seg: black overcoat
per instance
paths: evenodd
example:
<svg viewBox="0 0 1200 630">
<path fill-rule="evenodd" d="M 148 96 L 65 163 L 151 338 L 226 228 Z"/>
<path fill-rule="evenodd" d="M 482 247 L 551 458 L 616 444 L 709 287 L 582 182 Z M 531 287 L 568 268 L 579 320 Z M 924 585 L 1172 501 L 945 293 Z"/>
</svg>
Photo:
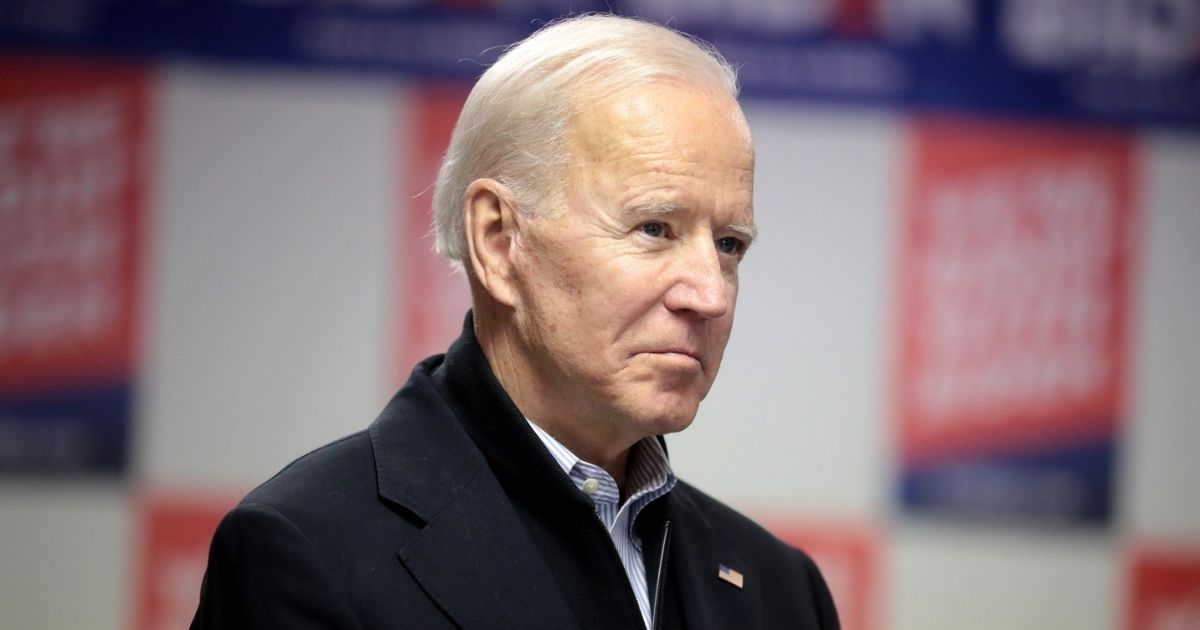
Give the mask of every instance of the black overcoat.
<svg viewBox="0 0 1200 630">
<path fill-rule="evenodd" d="M 423 361 L 370 427 L 301 457 L 251 493 L 222 520 L 213 540 L 193 628 L 271 628 L 532 630 L 640 628 L 644 625 L 614 546 L 586 496 L 563 475 L 496 380 L 473 335 L 469 316 L 463 334 L 447 353 Z M 820 572 L 804 553 L 784 544 L 738 513 L 683 482 L 647 507 L 638 520 L 656 625 L 662 628 L 717 629 L 784 628 L 827 630 L 839 627 L 833 604 Z M 742 589 L 717 576 L 721 564 L 744 575 Z"/>
</svg>

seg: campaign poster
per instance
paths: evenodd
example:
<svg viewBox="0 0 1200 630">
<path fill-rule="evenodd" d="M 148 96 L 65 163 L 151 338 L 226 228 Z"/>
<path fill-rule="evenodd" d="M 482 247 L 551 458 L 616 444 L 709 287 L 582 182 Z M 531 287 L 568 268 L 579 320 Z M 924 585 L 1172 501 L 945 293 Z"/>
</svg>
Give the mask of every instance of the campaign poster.
<svg viewBox="0 0 1200 630">
<path fill-rule="evenodd" d="M 167 495 L 142 496 L 138 510 L 138 558 L 135 594 L 135 627 L 139 630 L 175 630 L 188 627 L 196 611 L 212 537 L 221 519 L 238 501 L 232 498 L 201 497 L 184 494 Z"/>
<path fill-rule="evenodd" d="M 449 263 L 434 252 L 432 197 L 438 170 L 456 120 L 471 85 L 459 82 L 426 82 L 418 85 L 409 92 L 409 99 L 401 129 L 407 172 L 400 180 L 404 182 L 400 202 L 401 222 L 399 268 L 403 270 L 396 306 L 400 319 L 398 364 L 395 371 L 401 383 L 417 363 L 428 356 L 444 352 L 461 331 L 463 320 L 470 306 L 469 291 L 465 274 L 454 271 Z"/>
<path fill-rule="evenodd" d="M 1187 550 L 1160 548 L 1139 548 L 1134 550 L 1128 565 L 1127 580 L 1129 592 L 1124 629 L 1130 630 L 1193 630 L 1200 627 L 1200 545 Z"/>
<path fill-rule="evenodd" d="M 145 220 L 147 80 L 142 68 L 93 62 L 53 61 L 9 56 L 0 61 L 0 201 L 0 474 L 41 475 L 120 474 L 127 466 L 136 380 Z"/>
<path fill-rule="evenodd" d="M 900 500 L 906 513 L 956 519 L 1047 524 L 1105 525 L 1112 517 L 1114 481 L 1125 403 L 1131 287 L 1137 244 L 1135 153 L 1130 133 L 1052 124 L 926 120 L 915 122 L 911 135 L 907 188 L 899 221 L 898 342 L 895 400 L 901 456 Z"/>
<path fill-rule="evenodd" d="M 834 599 L 842 630 L 877 630 L 882 628 L 878 615 L 878 604 L 880 596 L 879 575 L 879 546 L 877 528 L 861 523 L 837 523 L 810 521 L 791 521 L 766 519 L 765 523 L 769 530 L 785 542 L 808 553 L 820 570 Z"/>
</svg>

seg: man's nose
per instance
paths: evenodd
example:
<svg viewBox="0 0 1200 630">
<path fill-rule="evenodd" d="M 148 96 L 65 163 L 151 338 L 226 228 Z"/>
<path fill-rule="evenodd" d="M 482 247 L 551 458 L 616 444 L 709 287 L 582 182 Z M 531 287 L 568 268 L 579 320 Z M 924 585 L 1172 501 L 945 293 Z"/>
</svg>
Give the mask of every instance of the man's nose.
<svg viewBox="0 0 1200 630">
<path fill-rule="evenodd" d="M 721 266 L 720 255 L 711 239 L 703 242 L 683 248 L 674 270 L 675 280 L 665 296 L 666 307 L 674 311 L 689 311 L 702 318 L 717 318 L 725 315 L 729 307 L 729 299 L 727 289 L 727 280 Z"/>
</svg>

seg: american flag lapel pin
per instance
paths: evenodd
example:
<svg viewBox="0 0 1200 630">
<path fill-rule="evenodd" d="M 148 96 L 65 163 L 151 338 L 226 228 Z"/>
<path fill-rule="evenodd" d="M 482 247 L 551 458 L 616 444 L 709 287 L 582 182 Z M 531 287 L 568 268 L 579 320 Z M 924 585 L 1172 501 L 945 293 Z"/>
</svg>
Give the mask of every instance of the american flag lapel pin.
<svg viewBox="0 0 1200 630">
<path fill-rule="evenodd" d="M 717 577 L 722 580 L 742 590 L 744 583 L 744 577 L 742 573 L 723 564 L 719 564 Z"/>
</svg>

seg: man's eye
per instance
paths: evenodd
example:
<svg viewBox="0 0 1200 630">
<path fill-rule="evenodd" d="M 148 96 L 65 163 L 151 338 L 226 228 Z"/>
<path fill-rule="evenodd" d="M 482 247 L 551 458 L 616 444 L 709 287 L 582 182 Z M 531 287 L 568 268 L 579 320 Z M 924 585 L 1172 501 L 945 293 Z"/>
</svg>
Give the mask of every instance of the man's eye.
<svg viewBox="0 0 1200 630">
<path fill-rule="evenodd" d="M 734 237 L 723 237 L 716 241 L 717 248 L 721 253 L 734 254 L 738 254 L 744 249 L 744 245 L 742 241 Z"/>
<path fill-rule="evenodd" d="M 639 228 L 641 232 L 649 236 L 657 238 L 665 235 L 666 229 L 664 224 L 655 222 L 650 222 L 641 225 Z"/>
</svg>

